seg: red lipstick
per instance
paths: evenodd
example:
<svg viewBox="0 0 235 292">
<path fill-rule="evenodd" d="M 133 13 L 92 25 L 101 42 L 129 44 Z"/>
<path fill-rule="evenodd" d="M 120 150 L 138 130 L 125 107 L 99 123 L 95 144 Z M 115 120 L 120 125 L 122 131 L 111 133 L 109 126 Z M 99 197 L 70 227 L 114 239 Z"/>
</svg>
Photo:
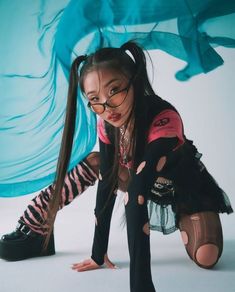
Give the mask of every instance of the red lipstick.
<svg viewBox="0 0 235 292">
<path fill-rule="evenodd" d="M 115 113 L 111 114 L 106 118 L 109 120 L 113 122 L 116 122 L 120 120 L 121 119 L 121 115 L 122 114 L 118 113 L 113 114 Z"/>
</svg>

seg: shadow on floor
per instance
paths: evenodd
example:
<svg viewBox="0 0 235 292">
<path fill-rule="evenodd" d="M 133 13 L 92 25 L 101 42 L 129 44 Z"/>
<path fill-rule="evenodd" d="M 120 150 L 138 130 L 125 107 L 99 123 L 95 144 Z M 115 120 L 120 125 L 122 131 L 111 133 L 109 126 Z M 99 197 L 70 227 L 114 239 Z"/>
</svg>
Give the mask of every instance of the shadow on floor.
<svg viewBox="0 0 235 292">
<path fill-rule="evenodd" d="M 224 242 L 224 246 L 222 255 L 220 260 L 218 264 L 215 268 L 216 270 L 225 271 L 235 271 L 235 240 L 227 240 L 225 241 Z"/>
</svg>

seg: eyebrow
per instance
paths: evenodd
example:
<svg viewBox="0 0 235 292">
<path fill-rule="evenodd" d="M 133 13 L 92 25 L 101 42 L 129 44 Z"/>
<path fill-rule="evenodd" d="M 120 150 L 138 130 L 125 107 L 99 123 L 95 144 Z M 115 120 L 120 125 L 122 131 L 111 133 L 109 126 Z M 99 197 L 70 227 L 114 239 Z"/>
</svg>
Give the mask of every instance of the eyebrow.
<svg viewBox="0 0 235 292">
<path fill-rule="evenodd" d="M 113 79 L 112 79 L 105 84 L 104 87 L 105 88 L 109 86 L 109 85 L 115 81 L 118 81 L 122 79 L 115 78 Z M 86 92 L 87 97 L 88 95 L 96 92 L 95 90 L 91 91 L 90 90 L 87 94 Z"/>
</svg>

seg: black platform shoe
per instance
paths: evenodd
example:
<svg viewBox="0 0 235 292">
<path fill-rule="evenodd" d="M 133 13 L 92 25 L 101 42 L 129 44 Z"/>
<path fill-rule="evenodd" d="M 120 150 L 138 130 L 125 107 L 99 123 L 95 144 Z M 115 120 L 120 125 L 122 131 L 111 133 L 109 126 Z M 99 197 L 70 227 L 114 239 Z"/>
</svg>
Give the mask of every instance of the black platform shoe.
<svg viewBox="0 0 235 292">
<path fill-rule="evenodd" d="M 44 256 L 54 255 L 55 253 L 54 236 L 52 232 L 47 249 L 42 253 L 42 249 L 45 237 L 33 231 L 27 226 L 21 223 L 20 222 L 15 231 L 9 234 L 3 235 L 0 241 L 0 258 L 5 260 L 12 261 L 16 261 L 23 260 L 29 258 L 35 257 Z"/>
</svg>

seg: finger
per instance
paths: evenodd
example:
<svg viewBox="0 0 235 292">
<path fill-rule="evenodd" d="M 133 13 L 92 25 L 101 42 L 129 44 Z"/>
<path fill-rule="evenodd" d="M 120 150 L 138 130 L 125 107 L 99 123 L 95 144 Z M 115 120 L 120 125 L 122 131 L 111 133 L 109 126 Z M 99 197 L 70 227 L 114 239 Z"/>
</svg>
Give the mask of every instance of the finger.
<svg viewBox="0 0 235 292">
<path fill-rule="evenodd" d="M 86 259 L 88 260 L 84 260 L 84 261 L 79 263 L 73 264 L 72 269 L 74 270 L 81 271 L 85 271 L 87 270 L 99 268 L 99 265 L 95 263 L 92 259 Z"/>
<path fill-rule="evenodd" d="M 72 268 L 77 267 L 85 266 L 84 265 L 83 261 L 82 263 L 76 263 L 72 265 Z"/>
<path fill-rule="evenodd" d="M 78 270 L 85 269 L 90 266 L 88 265 L 77 265 L 72 267 L 73 270 Z"/>
<path fill-rule="evenodd" d="M 83 266 L 84 265 L 80 265 L 76 264 L 78 265 L 74 265 L 70 268 L 75 269 L 76 269 Z"/>
<path fill-rule="evenodd" d="M 88 267 L 90 265 L 88 264 L 75 264 L 77 265 L 73 265 L 71 268 L 74 270 L 75 270 Z"/>
<path fill-rule="evenodd" d="M 82 262 L 76 263 L 73 264 L 72 267 L 80 267 L 88 265 L 92 263 L 93 262 L 89 259 L 83 261 Z"/>
<path fill-rule="evenodd" d="M 91 259 L 87 259 L 85 260 L 81 261 L 83 262 L 74 263 L 71 265 L 83 264 L 87 264 L 93 261 Z"/>
<path fill-rule="evenodd" d="M 94 270 L 99 268 L 99 266 L 93 265 L 87 265 L 82 267 L 76 268 L 76 271 L 80 272 Z"/>
</svg>

